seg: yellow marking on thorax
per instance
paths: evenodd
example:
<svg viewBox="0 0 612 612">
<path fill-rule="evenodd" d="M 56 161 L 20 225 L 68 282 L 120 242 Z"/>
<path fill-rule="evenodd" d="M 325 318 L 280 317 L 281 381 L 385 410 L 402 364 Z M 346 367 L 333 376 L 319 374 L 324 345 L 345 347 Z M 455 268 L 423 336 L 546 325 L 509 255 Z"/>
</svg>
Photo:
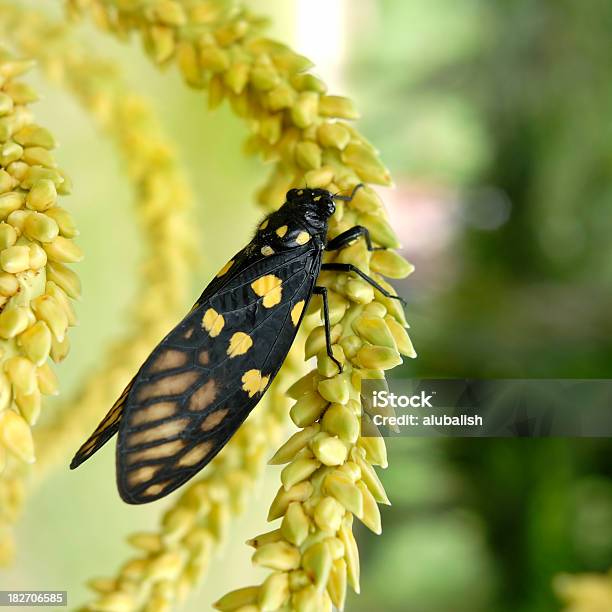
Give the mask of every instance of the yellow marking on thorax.
<svg viewBox="0 0 612 612">
<path fill-rule="evenodd" d="M 211 337 L 215 337 L 219 335 L 224 326 L 225 322 L 223 316 L 216 311 L 212 308 L 208 308 L 202 319 L 202 327 L 209 333 Z"/>
<path fill-rule="evenodd" d="M 284 237 L 288 230 L 288 229 L 287 225 L 283 225 L 276 229 L 275 232 L 280 238 Z"/>
<path fill-rule="evenodd" d="M 311 238 L 310 234 L 308 232 L 302 231 L 301 231 L 296 238 L 296 243 L 299 245 L 303 245 L 307 243 Z"/>
<path fill-rule="evenodd" d="M 305 305 L 305 301 L 301 300 L 294 305 L 291 311 L 291 318 L 294 326 L 297 326 L 303 311 Z"/>
<path fill-rule="evenodd" d="M 265 389 L 269 380 L 269 376 L 262 376 L 260 371 L 256 369 L 253 369 L 246 372 L 242 377 L 243 386 L 242 388 L 248 393 L 249 397 L 253 397 L 257 393 L 262 393 Z"/>
<path fill-rule="evenodd" d="M 276 305 L 281 301 L 282 293 L 282 280 L 274 275 L 266 275 L 257 279 L 250 284 L 254 292 L 259 296 L 264 298 L 262 303 L 265 308 L 270 308 Z"/>
<path fill-rule="evenodd" d="M 243 332 L 237 332 L 232 335 L 227 352 L 230 358 L 236 357 L 236 356 L 244 354 L 252 347 L 253 341 L 251 337 L 247 334 Z"/>
<path fill-rule="evenodd" d="M 230 260 L 220 269 L 216 276 L 216 277 L 220 277 L 227 273 L 232 266 L 234 262 L 234 260 Z"/>
</svg>

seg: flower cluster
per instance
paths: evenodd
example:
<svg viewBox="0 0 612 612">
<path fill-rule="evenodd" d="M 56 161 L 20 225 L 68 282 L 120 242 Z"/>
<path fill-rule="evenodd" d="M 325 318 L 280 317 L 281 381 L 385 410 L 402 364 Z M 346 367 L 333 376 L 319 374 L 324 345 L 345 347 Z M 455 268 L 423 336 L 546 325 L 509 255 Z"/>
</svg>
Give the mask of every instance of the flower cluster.
<svg viewBox="0 0 612 612">
<path fill-rule="evenodd" d="M 76 448 L 114 401 L 153 346 L 170 328 L 188 303 L 189 273 L 193 266 L 194 229 L 189 214 L 191 194 L 173 153 L 148 103 L 130 92 L 111 63 L 94 58 L 73 35 L 67 24 L 53 22 L 40 13 L 10 4 L 3 4 L 0 25 L 3 34 L 26 56 L 36 58 L 38 66 L 51 81 L 66 88 L 92 116 L 98 127 L 114 141 L 133 188 L 136 213 L 144 238 L 145 253 L 137 293 L 137 305 L 129 313 L 130 328 L 124 337 L 114 341 L 105 359 L 101 359 L 94 376 L 88 378 L 79 386 L 73 397 L 55 409 L 34 432 L 37 460 L 33 475 L 38 481 L 56 464 L 66 465 L 66 452 Z M 10 484 L 19 495 L 12 493 L 10 505 L 2 503 L 2 509 L 11 507 L 13 522 L 23 503 L 25 471 L 11 477 Z"/>
<path fill-rule="evenodd" d="M 612 571 L 606 575 L 594 574 L 571 575 L 565 574 L 556 577 L 554 586 L 559 597 L 566 605 L 563 612 L 602 612 L 612 609 Z"/>
<path fill-rule="evenodd" d="M 281 519 L 281 527 L 254 539 L 254 562 L 273 571 L 261 585 L 243 588 L 226 595 L 217 604 L 218 609 L 233 610 L 248 606 L 266 610 L 290 607 L 299 610 L 343 607 L 347 583 L 359 590 L 359 559 L 351 525 L 355 516 L 375 532 L 381 532 L 378 504 L 388 502 L 373 465 L 386 466 L 385 448 L 382 439 L 360 437 L 360 388 L 363 378 L 384 378 L 384 371 L 401 363 L 401 354 L 414 356 L 402 310 L 397 301 L 375 293 L 370 284 L 346 274 L 324 273 L 318 281 L 329 288 L 334 357 L 344 365 L 340 375 L 325 351 L 324 327 L 317 324 L 306 339 L 306 358 L 317 357 L 317 368 L 292 386 L 289 393 L 296 401 L 289 414 L 300 430 L 276 453 L 273 462 L 287 464 L 282 473 L 282 486 L 270 509 L 269 520 Z M 258 35 L 263 21 L 242 9 L 227 9 L 225 3 L 208 1 L 175 2 L 171 0 L 142 3 L 116 1 L 76 0 L 68 3 L 75 14 L 90 13 L 101 27 L 122 37 L 134 30 L 141 34 L 147 54 L 158 64 L 176 63 L 189 85 L 207 89 L 211 108 L 227 99 L 235 113 L 246 120 L 252 132 L 246 149 L 276 163 L 267 184 L 259 193 L 259 202 L 269 209 L 281 204 L 289 187 L 321 187 L 334 192 L 350 192 L 358 182 L 390 185 L 390 177 L 374 149 L 348 121 L 358 116 L 350 99 L 328 94 L 324 83 L 308 71 L 311 63 L 285 46 Z M 330 238 L 355 224 L 366 226 L 376 244 L 392 249 L 398 245 L 377 194 L 368 185 L 349 203 L 339 204 L 330 226 Z M 399 279 L 411 272 L 411 266 L 392 250 L 369 252 L 363 242 L 357 242 L 329 259 L 356 265 L 392 292 L 382 275 Z"/>
<path fill-rule="evenodd" d="M 0 538 L 0 564 L 8 562 L 13 554 L 9 528 L 14 521 L 24 494 L 21 473 L 23 465 L 35 462 L 34 444 L 31 430 L 41 414 L 41 397 L 58 393 L 57 381 L 47 359 L 60 362 L 69 351 L 67 328 L 77 322 L 71 302 L 81 294 L 78 277 L 67 265 L 81 260 L 82 252 L 72 240 L 78 233 L 71 215 L 58 204 L 58 197 L 71 193 L 71 181 L 57 165 L 52 152 L 56 145 L 53 134 L 35 122 L 29 105 L 37 100 L 37 93 L 20 78 L 31 66 L 33 62 L 17 59 L 5 52 L 0 52 L 0 473 Z"/>
</svg>

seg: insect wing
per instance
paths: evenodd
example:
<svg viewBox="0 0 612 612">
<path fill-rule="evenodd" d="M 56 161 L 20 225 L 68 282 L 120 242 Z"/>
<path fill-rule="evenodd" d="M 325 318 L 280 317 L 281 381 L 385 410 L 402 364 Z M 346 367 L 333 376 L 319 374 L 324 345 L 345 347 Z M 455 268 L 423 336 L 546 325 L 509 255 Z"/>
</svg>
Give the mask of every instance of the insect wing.
<svg viewBox="0 0 612 612">
<path fill-rule="evenodd" d="M 252 261 L 247 257 L 238 258 L 226 282 L 213 281 L 189 314 L 156 348 L 138 373 L 128 394 L 119 428 L 117 451 L 117 476 L 120 495 L 128 503 L 145 503 L 164 496 L 192 477 L 216 455 L 258 402 L 280 368 L 293 341 L 303 313 L 309 301 L 320 265 L 320 252 L 310 247 Z"/>
</svg>

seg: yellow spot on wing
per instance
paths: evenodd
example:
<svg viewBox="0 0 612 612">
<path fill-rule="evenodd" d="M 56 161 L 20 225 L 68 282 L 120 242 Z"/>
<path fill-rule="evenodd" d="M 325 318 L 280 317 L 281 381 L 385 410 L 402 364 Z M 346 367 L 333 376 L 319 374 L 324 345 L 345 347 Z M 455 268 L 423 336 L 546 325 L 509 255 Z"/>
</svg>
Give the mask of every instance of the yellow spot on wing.
<svg viewBox="0 0 612 612">
<path fill-rule="evenodd" d="M 260 224 L 259 229 L 261 230 L 265 230 L 268 225 L 269 220 L 267 219 L 266 219 Z"/>
<path fill-rule="evenodd" d="M 149 369 L 150 372 L 162 372 L 162 371 L 180 367 L 180 366 L 184 365 L 187 360 L 187 354 L 182 351 L 174 349 L 163 349 L 157 358 Z"/>
<path fill-rule="evenodd" d="M 221 422 L 222 422 L 228 412 L 228 408 L 222 408 L 224 409 L 219 409 L 213 412 L 204 419 L 200 426 L 202 431 L 208 431 L 214 428 Z"/>
<path fill-rule="evenodd" d="M 288 227 L 285 225 L 283 225 L 276 229 L 275 233 L 280 237 L 282 238 L 287 233 Z"/>
<path fill-rule="evenodd" d="M 305 301 L 301 300 L 294 305 L 291 311 L 291 318 L 294 326 L 297 326 L 303 311 L 305 303 Z"/>
<path fill-rule="evenodd" d="M 198 445 L 191 449 L 187 452 L 179 459 L 178 464 L 180 466 L 192 466 L 196 464 L 202 460 L 208 453 L 211 449 L 213 445 L 212 441 L 208 441 Z"/>
<path fill-rule="evenodd" d="M 189 401 L 189 409 L 193 411 L 199 411 L 203 410 L 213 402 L 217 396 L 218 390 L 215 379 L 209 380 L 195 391 Z"/>
<path fill-rule="evenodd" d="M 202 327 L 209 333 L 211 337 L 215 337 L 219 335 L 224 326 L 225 322 L 223 316 L 216 311 L 212 308 L 208 308 L 202 319 Z"/>
<path fill-rule="evenodd" d="M 141 386 L 138 391 L 137 396 L 137 401 L 144 401 L 153 397 L 178 395 L 183 393 L 195 382 L 198 377 L 198 373 L 192 369 L 187 371 L 167 376 L 153 382 Z"/>
<path fill-rule="evenodd" d="M 160 466 L 146 466 L 139 468 L 132 471 L 128 474 L 127 479 L 130 485 L 133 486 L 141 484 L 150 480 L 156 473 L 160 468 Z"/>
<path fill-rule="evenodd" d="M 261 250 L 262 255 L 267 256 L 274 254 L 274 249 L 268 245 L 266 245 L 262 247 Z"/>
<path fill-rule="evenodd" d="M 247 334 L 243 332 L 237 332 L 232 335 L 227 352 L 230 358 L 236 357 L 236 356 L 244 354 L 250 349 L 253 344 L 251 337 Z"/>
<path fill-rule="evenodd" d="M 161 493 L 164 489 L 169 483 L 169 481 L 164 481 L 163 483 L 155 484 L 150 486 L 144 491 L 143 495 L 148 496 L 153 496 Z"/>
<path fill-rule="evenodd" d="M 246 372 L 242 377 L 243 386 L 242 388 L 248 393 L 249 397 L 253 397 L 257 393 L 262 393 L 265 389 L 269 381 L 269 376 L 262 377 L 260 370 L 253 369 Z"/>
<path fill-rule="evenodd" d="M 162 419 L 173 415 L 176 410 L 176 402 L 160 402 L 144 407 L 140 407 L 134 411 L 130 421 L 131 425 L 136 426 Z"/>
<path fill-rule="evenodd" d="M 266 275 L 257 279 L 250 284 L 254 292 L 259 296 L 263 296 L 264 298 L 262 303 L 265 308 L 270 308 L 276 305 L 281 301 L 282 293 L 282 280 L 274 275 Z"/>
<path fill-rule="evenodd" d="M 301 232 L 300 232 L 296 238 L 296 242 L 298 245 L 302 245 L 307 243 L 310 240 L 311 236 L 307 232 L 303 231 Z"/>
<path fill-rule="evenodd" d="M 230 260 L 220 269 L 216 276 L 220 277 L 227 273 L 232 266 L 234 262 L 234 260 Z"/>
<path fill-rule="evenodd" d="M 185 442 L 181 440 L 174 440 L 169 442 L 163 443 L 137 452 L 129 453 L 126 461 L 130 464 L 153 459 L 157 459 L 161 460 L 176 454 L 179 451 L 185 446 Z"/>
<path fill-rule="evenodd" d="M 129 438 L 129 444 L 134 446 L 151 442 L 174 436 L 180 433 L 186 428 L 189 423 L 189 419 L 184 418 L 171 421 L 164 422 L 154 427 L 132 434 Z"/>
</svg>

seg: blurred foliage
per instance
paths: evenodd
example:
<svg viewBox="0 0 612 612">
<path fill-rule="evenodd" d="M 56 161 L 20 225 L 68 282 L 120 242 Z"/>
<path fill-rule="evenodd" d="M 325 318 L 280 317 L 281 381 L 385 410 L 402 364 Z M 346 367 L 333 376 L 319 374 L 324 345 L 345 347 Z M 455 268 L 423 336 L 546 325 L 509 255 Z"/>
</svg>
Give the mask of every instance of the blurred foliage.
<svg viewBox="0 0 612 612">
<path fill-rule="evenodd" d="M 610 205 L 612 169 L 610 147 L 612 93 L 609 33 L 612 22 L 612 4 L 594 3 L 467 0 L 459 3 L 448 0 L 379 1 L 357 16 L 351 52 L 351 80 L 364 115 L 364 132 L 381 148 L 405 195 L 413 184 L 430 193 L 442 209 L 452 237 L 440 248 L 422 252 L 411 246 L 411 232 L 401 238 L 417 271 L 402 290 L 411 300 L 408 316 L 419 358 L 395 376 L 534 378 L 608 378 L 612 354 Z M 464 610 L 537 612 L 559 609 L 550 584 L 558 572 L 606 571 L 612 564 L 612 472 L 609 459 L 612 444 L 606 440 L 453 440 L 439 441 L 394 440 L 385 481 L 395 506 L 383 519 L 390 538 L 382 546 L 370 537 L 364 557 L 366 592 L 378 594 L 377 607 L 391 610 L 451 612 Z M 352 600 L 353 609 L 371 609 L 375 602 L 364 597 Z M 395 214 L 409 217 L 420 212 L 407 201 Z"/>
</svg>

